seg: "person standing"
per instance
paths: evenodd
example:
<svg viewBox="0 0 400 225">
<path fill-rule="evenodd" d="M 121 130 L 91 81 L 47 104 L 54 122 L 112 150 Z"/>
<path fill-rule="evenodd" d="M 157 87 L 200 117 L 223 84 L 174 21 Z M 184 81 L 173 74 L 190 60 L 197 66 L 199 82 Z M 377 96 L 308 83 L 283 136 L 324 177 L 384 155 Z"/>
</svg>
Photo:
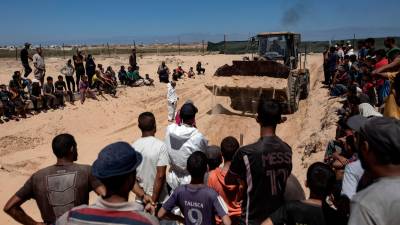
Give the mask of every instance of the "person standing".
<svg viewBox="0 0 400 225">
<path fill-rule="evenodd" d="M 75 70 L 72 64 L 72 62 L 70 58 L 67 62 L 67 64 L 60 70 L 61 74 L 63 74 L 65 76 L 68 89 L 68 91 L 72 91 L 73 93 L 75 92 L 75 82 L 73 76 Z M 72 90 L 71 89 L 71 84 L 72 86 Z M 78 83 L 80 82 L 78 81 L 77 81 Z"/>
<path fill-rule="evenodd" d="M 276 135 L 276 128 L 278 124 L 282 122 L 282 110 L 279 103 L 261 98 L 258 107 L 258 114 L 256 119 L 260 126 L 260 139 L 255 143 L 241 147 L 234 156 L 228 171 L 225 177 L 225 185 L 232 185 L 245 184 L 242 206 L 242 214 L 240 220 L 240 224 L 260 224 L 272 214 L 276 210 L 284 204 L 284 196 L 287 179 L 290 176 L 292 168 L 292 152 L 291 147 Z"/>
<path fill-rule="evenodd" d="M 159 75 L 159 79 L 160 83 L 169 83 L 169 76 L 170 72 L 168 67 L 166 66 L 165 61 L 162 61 L 161 65 L 158 67 L 157 74 Z"/>
<path fill-rule="evenodd" d="M 166 184 L 166 170 L 169 163 L 167 148 L 164 142 L 156 138 L 155 139 L 156 127 L 156 121 L 152 112 L 144 112 L 139 115 L 138 120 L 138 126 L 142 133 L 142 137 L 135 141 L 132 146 L 137 152 L 142 154 L 143 160 L 137 170 L 137 180 L 139 185 L 143 190 L 145 194 L 149 195 L 154 203 L 163 203 L 168 196 Z M 143 197 L 138 199 L 138 194 L 135 193 L 137 197 L 136 200 L 143 202 Z"/>
<path fill-rule="evenodd" d="M 85 70 L 84 65 L 83 63 L 85 59 L 83 55 L 82 56 L 82 52 L 77 50 L 77 54 L 73 56 L 74 65 L 76 73 L 76 83 L 78 91 L 79 89 L 79 83 L 81 79 L 81 76 L 85 75 Z"/>
<path fill-rule="evenodd" d="M 129 64 L 132 68 L 136 68 L 137 66 L 137 60 L 136 53 L 136 49 L 134 49 L 136 48 L 132 49 L 132 52 L 129 58 Z"/>
<path fill-rule="evenodd" d="M 209 173 L 208 179 L 207 183 L 209 187 L 213 189 L 220 195 L 227 205 L 230 218 L 233 224 L 237 224 L 240 218 L 241 212 L 241 189 L 240 185 L 226 185 L 224 179 L 229 168 L 231 164 L 232 159 L 234 155 L 240 147 L 239 143 L 236 138 L 230 136 L 223 139 L 221 143 L 221 151 L 224 163 L 222 167 L 218 167 L 214 170 Z M 217 217 L 217 224 L 221 224 L 221 219 Z"/>
<path fill-rule="evenodd" d="M 26 78 L 32 71 L 32 70 L 29 64 L 29 60 L 33 60 L 31 56 L 29 55 L 29 51 L 31 44 L 29 43 L 25 43 L 24 47 L 21 51 L 20 53 L 20 57 L 22 65 L 24 68 L 24 77 Z"/>
<path fill-rule="evenodd" d="M 167 86 L 168 90 L 167 91 L 168 111 L 168 121 L 171 122 L 174 120 L 176 111 L 177 103 L 178 99 L 179 99 L 176 93 L 176 83 L 173 81 L 171 81 Z"/>
<path fill-rule="evenodd" d="M 167 126 L 165 142 L 167 146 L 171 167 L 167 176 L 167 183 L 172 190 L 183 184 L 189 184 L 191 178 L 188 172 L 186 163 L 188 158 L 193 152 L 200 151 L 206 153 L 208 142 L 202 133 L 194 126 L 195 116 L 198 110 L 192 103 L 185 103 L 181 109 L 180 114 L 182 121 L 180 125 L 174 123 Z"/>
<path fill-rule="evenodd" d="M 86 62 L 86 75 L 88 76 L 89 86 L 90 88 L 94 88 L 93 87 L 92 79 L 95 73 L 96 69 L 96 64 L 95 64 L 93 56 L 90 54 L 88 54 Z"/>
<path fill-rule="evenodd" d="M 126 142 L 117 142 L 107 146 L 101 150 L 92 166 L 92 174 L 104 184 L 106 193 L 97 199 L 93 204 L 77 206 L 66 212 L 57 220 L 56 225 L 115 225 L 119 224 L 144 225 L 158 225 L 159 223 L 155 217 L 142 211 L 140 205 L 135 202 L 129 202 L 129 195 L 136 182 L 136 170 L 142 160 L 142 156 Z"/>
<path fill-rule="evenodd" d="M 37 53 L 33 55 L 33 63 L 35 68 L 34 73 L 34 75 L 35 79 L 39 80 L 41 84 L 42 88 L 43 87 L 45 74 L 46 70 L 45 67 L 45 63 L 44 61 L 42 48 L 36 48 L 36 51 Z"/>
<path fill-rule="evenodd" d="M 371 175 L 375 182 L 352 197 L 350 214 L 349 225 L 363 224 L 368 225 L 378 224 L 393 225 L 400 224 L 399 208 L 400 196 L 398 189 L 400 185 L 400 141 L 399 137 L 400 129 L 400 121 L 393 118 L 383 117 L 375 117 L 369 118 L 359 117 L 357 122 L 353 124 L 358 134 L 359 154 L 361 165 L 367 174 Z"/>
<path fill-rule="evenodd" d="M 14 219 L 22 224 L 39 224 L 20 207 L 29 199 L 35 199 L 38 207 L 40 211 L 43 224 L 51 224 L 55 223 L 57 218 L 73 207 L 83 204 L 88 204 L 90 191 L 94 191 L 99 195 L 105 195 L 105 190 L 103 185 L 96 178 L 91 175 L 91 167 L 88 165 L 83 165 L 74 163 L 77 159 L 78 155 L 77 150 L 77 144 L 73 136 L 67 133 L 58 135 L 53 139 L 52 144 L 53 152 L 57 158 L 56 164 L 40 170 L 32 175 L 26 182 L 23 187 L 16 192 L 4 206 L 4 211 Z"/>
</svg>

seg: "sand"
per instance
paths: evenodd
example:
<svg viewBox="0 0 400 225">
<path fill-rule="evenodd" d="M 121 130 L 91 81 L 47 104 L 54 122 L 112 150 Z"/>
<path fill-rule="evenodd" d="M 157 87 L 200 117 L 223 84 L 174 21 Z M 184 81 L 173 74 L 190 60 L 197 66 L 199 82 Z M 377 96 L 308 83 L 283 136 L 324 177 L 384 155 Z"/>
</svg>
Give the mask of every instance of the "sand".
<svg viewBox="0 0 400 225">
<path fill-rule="evenodd" d="M 56 134 L 67 132 L 74 135 L 78 143 L 79 163 L 91 164 L 97 156 L 98 152 L 106 145 L 116 141 L 123 141 L 132 142 L 141 136 L 137 125 L 137 116 L 144 111 L 152 111 L 157 117 L 158 138 L 163 138 L 165 129 L 167 125 L 166 85 L 157 83 L 154 87 L 124 88 L 118 89 L 118 98 L 106 96 L 99 101 L 89 100 L 82 105 L 78 102 L 74 105 L 69 105 L 63 110 L 50 111 L 19 122 L 13 121 L 0 125 L 0 178 L 2 186 L 0 190 L 0 206 L 4 206 L 9 197 L 15 193 L 34 172 L 55 162 L 51 147 L 51 140 Z M 224 137 L 231 135 L 239 138 L 242 133 L 244 145 L 256 141 L 259 135 L 259 128 L 254 118 L 247 116 L 241 116 L 221 110 L 212 110 L 215 104 L 228 105 L 229 98 L 221 97 L 213 98 L 211 93 L 203 85 L 212 81 L 212 76 L 218 67 L 234 60 L 242 59 L 244 55 L 221 55 L 189 56 L 146 56 L 138 61 L 142 75 L 148 73 L 151 77 L 156 78 L 155 73 L 161 60 L 166 60 L 171 70 L 180 64 L 187 70 L 190 66 L 194 67 L 197 61 L 201 61 L 206 69 L 206 75 L 179 81 L 177 87 L 177 92 L 180 98 L 178 108 L 186 99 L 192 99 L 200 111 L 196 117 L 199 130 L 205 134 L 211 144 L 219 144 Z M 278 127 L 278 134 L 293 148 L 293 172 L 303 185 L 305 178 L 306 166 L 315 161 L 322 160 L 324 149 L 328 140 L 334 137 L 336 115 L 334 113 L 335 108 L 339 106 L 338 100 L 330 100 L 326 89 L 322 89 L 321 80 L 323 80 L 321 55 L 309 55 L 308 60 L 308 67 L 311 73 L 311 90 L 309 98 L 300 102 L 299 111 L 292 115 L 288 115 L 288 120 Z M 21 69 L 19 62 L 14 59 L 0 59 L 0 83 L 8 82 L 13 71 Z M 121 64 L 128 65 L 128 55 L 122 55 L 109 58 L 101 57 L 95 57 L 96 63 L 102 63 L 105 67 L 111 64 L 116 72 Z M 63 66 L 66 60 L 61 58 L 46 58 L 47 74 L 56 77 L 59 69 Z M 41 218 L 34 201 L 29 201 L 22 206 L 35 219 Z M 13 220 L 1 211 L 0 220 L 4 224 L 17 224 Z M 91 201 L 96 197 L 92 194 Z M 212 114 L 213 111 L 222 114 Z"/>
</svg>

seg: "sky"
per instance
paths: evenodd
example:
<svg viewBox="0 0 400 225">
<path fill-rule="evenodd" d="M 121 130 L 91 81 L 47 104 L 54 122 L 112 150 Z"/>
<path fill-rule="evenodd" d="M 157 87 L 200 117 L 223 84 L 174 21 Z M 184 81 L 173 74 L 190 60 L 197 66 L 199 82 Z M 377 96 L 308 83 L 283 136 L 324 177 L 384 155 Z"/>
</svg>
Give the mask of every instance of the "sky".
<svg viewBox="0 0 400 225">
<path fill-rule="evenodd" d="M 400 0 L 337 0 L 333 1 L 313 0 L 254 0 L 250 1 L 238 0 L 179 0 L 159 1 L 147 0 L 141 1 L 131 0 L 0 0 L 1 11 L 0 16 L 0 45 L 11 44 L 20 44 L 27 41 L 39 44 L 51 43 L 55 44 L 66 43 L 73 44 L 109 43 L 130 43 L 134 40 L 138 42 L 153 43 L 177 42 L 180 37 L 182 42 L 205 41 L 223 41 L 223 35 L 227 34 L 227 40 L 242 40 L 261 31 L 281 31 L 285 30 L 301 32 L 304 40 L 324 40 L 352 38 L 354 33 L 358 37 L 400 35 L 400 25 L 397 14 L 400 7 Z"/>
</svg>

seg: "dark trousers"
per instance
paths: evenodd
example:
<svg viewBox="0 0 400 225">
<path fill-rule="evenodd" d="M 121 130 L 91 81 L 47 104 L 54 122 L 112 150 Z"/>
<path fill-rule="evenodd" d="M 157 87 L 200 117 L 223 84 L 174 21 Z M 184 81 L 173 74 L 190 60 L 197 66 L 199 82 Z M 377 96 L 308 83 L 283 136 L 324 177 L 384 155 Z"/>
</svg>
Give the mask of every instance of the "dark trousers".
<svg viewBox="0 0 400 225">
<path fill-rule="evenodd" d="M 48 95 L 44 95 L 43 104 L 45 105 L 42 107 L 46 108 L 49 107 L 53 107 L 51 108 L 55 107 L 56 96 L 52 95 L 54 94 L 50 94 Z"/>
<path fill-rule="evenodd" d="M 79 83 L 81 79 L 81 76 L 85 75 L 85 70 L 83 66 L 84 65 L 77 67 L 76 70 L 76 82 L 77 90 L 79 90 Z"/>
<path fill-rule="evenodd" d="M 159 75 L 159 79 L 160 83 L 169 83 L 169 79 L 168 75 Z"/>
<path fill-rule="evenodd" d="M 73 76 L 65 76 L 68 90 L 71 91 L 71 83 L 72 85 L 72 91 L 75 92 L 75 82 Z"/>
<path fill-rule="evenodd" d="M 203 75 L 205 73 L 205 69 L 203 68 L 197 68 L 197 71 L 198 75 L 202 73 Z"/>
<path fill-rule="evenodd" d="M 24 76 L 25 78 L 29 76 L 28 75 L 32 72 L 31 66 L 30 68 L 29 64 L 23 64 L 24 69 L 25 73 L 24 71 Z"/>
<path fill-rule="evenodd" d="M 35 111 L 38 111 L 39 110 L 38 105 L 38 100 L 41 98 L 36 96 L 31 95 L 30 98 L 31 102 L 32 101 L 34 108 Z"/>
<path fill-rule="evenodd" d="M 87 74 L 88 78 L 89 87 L 92 88 L 93 88 L 92 77 L 93 79 L 94 74 Z"/>
</svg>

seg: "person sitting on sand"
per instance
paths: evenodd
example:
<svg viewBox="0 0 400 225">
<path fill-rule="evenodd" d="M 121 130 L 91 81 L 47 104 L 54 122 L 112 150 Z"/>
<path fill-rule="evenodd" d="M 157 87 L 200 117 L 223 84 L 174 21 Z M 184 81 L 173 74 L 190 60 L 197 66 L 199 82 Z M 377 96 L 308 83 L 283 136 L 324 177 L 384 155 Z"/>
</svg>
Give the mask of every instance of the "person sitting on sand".
<svg viewBox="0 0 400 225">
<path fill-rule="evenodd" d="M 130 67 L 129 66 L 127 75 L 128 79 L 128 82 L 130 86 L 137 87 L 142 86 L 146 83 L 144 83 L 144 79 L 139 75 L 139 68 L 138 66 L 135 68 Z"/>
<path fill-rule="evenodd" d="M 63 107 L 65 106 L 64 100 L 64 96 L 67 95 L 69 96 L 69 99 L 72 105 L 74 101 L 72 92 L 67 90 L 65 81 L 64 81 L 62 75 L 58 76 L 58 80 L 54 83 L 55 91 L 55 95 L 57 98 L 58 104 Z"/>
<path fill-rule="evenodd" d="M 295 225 L 299 224 L 316 225 L 324 225 L 327 223 L 322 207 L 323 203 L 334 188 L 335 182 L 335 175 L 332 169 L 327 165 L 321 162 L 317 162 L 308 167 L 306 185 L 310 190 L 310 195 L 309 199 L 301 201 L 293 201 L 287 202 L 281 207 L 267 218 L 261 225 L 275 225 L 280 224 Z"/>
<path fill-rule="evenodd" d="M 119 71 L 118 74 L 118 78 L 121 84 L 123 85 L 127 84 L 127 73 L 124 66 L 121 66 Z"/>
<path fill-rule="evenodd" d="M 46 106 L 48 110 L 48 107 L 55 109 L 57 105 L 56 101 L 55 90 L 53 82 L 53 78 L 50 76 L 48 76 L 46 80 L 47 81 L 44 85 L 43 87 L 43 91 L 44 101 L 46 102 Z"/>
<path fill-rule="evenodd" d="M 15 110 L 15 106 L 13 102 L 11 100 L 12 95 L 11 92 L 8 91 L 6 85 L 2 84 L 0 86 L 0 99 L 3 111 L 4 119 L 6 121 L 8 121 L 10 119 L 14 119 L 18 118 L 14 116 Z"/>
<path fill-rule="evenodd" d="M 180 76 L 176 69 L 173 69 L 172 77 L 173 81 L 178 81 L 178 80 Z"/>
<path fill-rule="evenodd" d="M 158 67 L 157 74 L 159 75 L 159 79 L 160 83 L 169 83 L 169 76 L 170 72 L 168 67 L 166 66 L 165 61 L 162 61 L 161 65 Z"/>
<path fill-rule="evenodd" d="M 195 78 L 195 74 L 193 70 L 193 67 L 190 67 L 190 68 L 187 74 L 188 74 L 188 78 Z"/>
<path fill-rule="evenodd" d="M 184 70 L 183 70 L 182 66 L 178 66 L 178 69 L 177 67 L 176 71 L 178 74 L 178 78 L 180 79 L 186 74 L 188 73 Z"/>
<path fill-rule="evenodd" d="M 202 68 L 202 63 L 199 61 L 196 66 L 196 70 L 198 75 L 203 74 L 205 74 L 205 68 Z"/>
<path fill-rule="evenodd" d="M 78 155 L 77 150 L 77 143 L 72 135 L 64 133 L 53 138 L 52 145 L 53 152 L 57 159 L 56 164 L 40 170 L 34 173 L 26 182 L 8 201 L 4 207 L 4 211 L 14 219 L 22 224 L 54 224 L 57 218 L 61 216 L 67 211 L 72 208 L 84 204 L 88 204 L 89 200 L 89 194 L 93 189 L 98 195 L 105 196 L 105 188 L 96 178 L 92 176 L 91 167 L 88 165 L 83 165 L 74 163 L 77 159 Z M 22 209 L 21 205 L 30 199 L 35 199 L 40 212 L 43 223 L 38 223 Z"/>
<path fill-rule="evenodd" d="M 97 64 L 97 70 L 101 72 L 102 75 L 103 73 L 104 75 L 105 71 L 102 64 Z"/>
<path fill-rule="evenodd" d="M 150 78 L 149 74 L 145 74 L 145 85 L 150 86 L 154 86 L 154 79 Z"/>
<path fill-rule="evenodd" d="M 42 88 L 40 88 L 40 81 L 33 79 L 32 82 L 32 86 L 30 94 L 30 99 L 32 102 L 34 107 L 34 111 L 35 109 L 36 113 L 39 113 L 39 109 L 38 105 L 39 101 L 41 101 L 43 102 L 44 100 L 42 93 Z M 43 107 L 43 103 L 42 104 Z"/>
<path fill-rule="evenodd" d="M 88 79 L 87 76 L 84 75 L 79 83 L 79 89 L 81 101 L 81 104 L 83 104 L 86 99 L 87 96 L 97 100 L 97 98 L 95 94 L 89 87 Z"/>
</svg>

